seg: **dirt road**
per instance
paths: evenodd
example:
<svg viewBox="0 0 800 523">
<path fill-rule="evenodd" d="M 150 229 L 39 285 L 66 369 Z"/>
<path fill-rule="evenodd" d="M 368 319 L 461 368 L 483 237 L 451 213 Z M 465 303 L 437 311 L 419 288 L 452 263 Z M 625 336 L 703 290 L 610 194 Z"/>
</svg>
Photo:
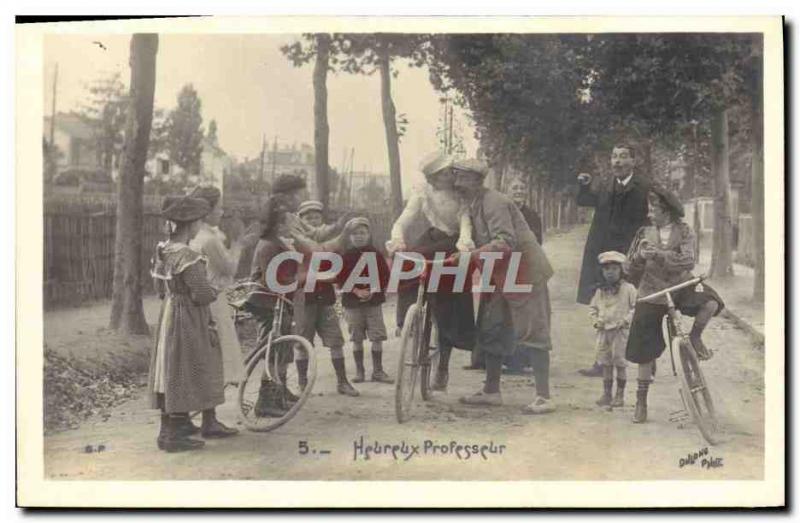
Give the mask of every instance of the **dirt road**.
<svg viewBox="0 0 800 523">
<path fill-rule="evenodd" d="M 624 407 L 609 413 L 593 405 L 602 390 L 599 379 L 581 377 L 575 372 L 593 360 L 593 335 L 585 307 L 574 304 L 579 261 L 587 228 L 580 228 L 548 239 L 545 248 L 557 272 L 549 287 L 553 304 L 553 356 L 551 385 L 558 412 L 542 417 L 520 415 L 519 409 L 534 395 L 529 377 L 503 376 L 504 408 L 466 408 L 457 402 L 458 397 L 481 387 L 482 373 L 460 369 L 468 360 L 468 354 L 458 350 L 452 361 L 449 391 L 426 403 L 417 404 L 413 420 L 398 426 L 393 413 L 393 386 L 367 383 L 360 386 L 361 398 L 337 396 L 327 354 L 319 351 L 320 372 L 313 396 L 292 423 L 270 434 L 247 433 L 225 441 L 210 441 L 201 452 L 168 455 L 156 450 L 157 413 L 146 409 L 143 397 L 118 407 L 106 421 L 91 420 L 78 429 L 45 438 L 45 474 L 52 479 L 242 479 L 521 480 L 760 479 L 763 475 L 764 428 L 763 353 L 752 348 L 749 337 L 722 318 L 712 323 L 707 334 L 708 344 L 718 352 L 704 367 L 723 417 L 727 440 L 709 450 L 705 458 L 722 458 L 714 468 L 702 467 L 702 458 L 681 467 L 681 460 L 707 447 L 693 426 L 669 421 L 670 413 L 680 408 L 676 377 L 672 377 L 667 353 L 659 362 L 659 372 L 650 394 L 650 422 L 638 426 L 630 423 L 635 399 L 635 379 L 631 380 Z M 60 330 L 76 329 L 74 322 L 55 321 L 46 329 L 48 338 L 79 343 L 81 338 Z M 377 443 L 399 445 L 397 457 L 384 453 L 367 456 L 357 450 Z M 394 375 L 398 341 L 391 339 L 386 350 L 386 369 Z M 220 418 L 233 424 L 235 418 L 232 400 L 219 409 Z M 470 449 L 456 446 L 485 445 L 484 455 L 466 455 Z M 85 446 L 104 444 L 104 452 L 85 453 Z M 387 307 L 387 318 L 394 318 L 394 308 Z M 635 366 L 628 373 L 635 378 Z"/>
</svg>

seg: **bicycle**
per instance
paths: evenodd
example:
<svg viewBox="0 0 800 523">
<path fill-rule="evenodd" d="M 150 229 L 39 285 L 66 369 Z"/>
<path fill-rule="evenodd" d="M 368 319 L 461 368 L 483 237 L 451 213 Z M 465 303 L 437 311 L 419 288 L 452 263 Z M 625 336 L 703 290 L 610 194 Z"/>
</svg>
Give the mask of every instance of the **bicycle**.
<svg viewBox="0 0 800 523">
<path fill-rule="evenodd" d="M 239 281 L 228 292 L 228 302 L 235 312 L 234 321 L 238 324 L 255 318 L 246 308 L 247 298 L 252 295 L 261 295 L 275 299 L 272 327 L 266 339 L 250 351 L 244 358 L 244 375 L 237 392 L 237 406 L 242 423 L 250 430 L 256 432 L 265 432 L 273 430 L 287 423 L 297 414 L 310 396 L 317 374 L 316 355 L 310 342 L 301 336 L 289 334 L 282 334 L 282 328 L 290 313 L 287 309 L 292 306 L 292 302 L 283 295 L 270 292 L 258 283 L 250 281 Z M 274 382 L 283 390 L 282 402 L 290 407 L 279 417 L 256 416 L 255 405 L 260 391 L 263 377 Z M 298 376 L 289 374 L 288 356 L 293 350 L 296 355 L 304 356 L 308 361 L 307 382 L 303 388 L 300 384 Z M 296 401 L 289 401 L 290 397 L 295 397 Z"/>
<path fill-rule="evenodd" d="M 699 361 L 711 358 L 712 353 L 704 354 L 700 358 L 688 336 L 681 328 L 680 320 L 681 316 L 672 299 L 672 293 L 681 289 L 694 285 L 702 284 L 707 276 L 700 276 L 639 299 L 638 302 L 645 302 L 662 296 L 666 298 L 668 308 L 665 318 L 667 334 L 667 344 L 670 350 L 670 357 L 672 366 L 673 376 L 677 376 L 674 352 L 678 352 L 681 371 L 679 392 L 684 406 L 697 426 L 702 436 L 709 444 L 714 445 L 719 441 L 718 437 L 719 427 L 713 402 L 708 385 L 701 370 Z"/>
<path fill-rule="evenodd" d="M 420 392 L 423 400 L 427 401 L 432 398 L 431 381 L 431 369 L 438 365 L 439 349 L 431 347 L 432 332 L 435 326 L 426 288 L 426 276 L 433 263 L 441 263 L 445 260 L 436 261 L 424 260 L 425 268 L 420 276 L 416 302 L 410 306 L 405 316 L 401 337 L 401 342 L 395 389 L 395 411 L 398 422 L 402 423 L 408 420 L 412 406 L 418 377 L 420 382 Z M 403 259 L 416 262 L 423 261 L 423 258 L 412 258 L 401 253 L 395 253 Z"/>
</svg>

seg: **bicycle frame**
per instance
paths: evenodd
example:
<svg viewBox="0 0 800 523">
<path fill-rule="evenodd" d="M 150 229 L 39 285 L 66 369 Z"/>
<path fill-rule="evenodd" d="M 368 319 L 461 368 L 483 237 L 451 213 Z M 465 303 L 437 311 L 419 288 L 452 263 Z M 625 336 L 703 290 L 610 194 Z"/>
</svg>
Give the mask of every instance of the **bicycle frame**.
<svg viewBox="0 0 800 523">
<path fill-rule="evenodd" d="M 250 289 L 247 295 L 258 295 L 270 297 L 275 299 L 274 313 L 271 328 L 264 343 L 257 346 L 244 358 L 245 363 L 262 348 L 271 346 L 276 336 L 280 336 L 287 304 L 291 305 L 291 301 L 283 295 L 271 292 L 257 282 L 248 281 L 238 283 L 237 288 L 241 290 L 245 290 Z M 273 376 L 272 367 L 265 358 L 265 374 L 274 381 L 279 381 L 279 376 Z M 239 313 L 241 304 L 228 303 Z"/>
<path fill-rule="evenodd" d="M 677 376 L 677 372 L 672 347 L 672 340 L 675 338 L 683 338 L 686 336 L 681 327 L 680 316 L 675 306 L 672 296 L 672 292 L 700 283 L 707 277 L 703 275 L 662 290 L 644 297 L 637 300 L 639 302 L 646 302 L 659 297 L 665 297 L 668 309 L 666 314 L 668 335 L 667 344 L 670 350 L 670 356 L 673 376 Z"/>
</svg>

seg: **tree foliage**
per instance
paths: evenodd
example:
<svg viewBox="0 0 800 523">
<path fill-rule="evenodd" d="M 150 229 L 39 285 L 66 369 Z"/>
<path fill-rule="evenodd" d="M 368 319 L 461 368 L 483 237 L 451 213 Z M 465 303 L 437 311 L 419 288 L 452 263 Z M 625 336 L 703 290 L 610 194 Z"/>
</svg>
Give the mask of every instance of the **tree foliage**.
<svg viewBox="0 0 800 523">
<path fill-rule="evenodd" d="M 128 101 L 128 95 L 126 87 L 122 80 L 121 73 L 116 72 L 95 80 L 87 85 L 87 101 L 79 109 L 79 114 L 85 118 L 93 128 L 95 133 L 97 157 L 98 164 L 102 166 L 110 173 L 116 162 L 121 152 L 124 138 L 124 131 Z"/>
<path fill-rule="evenodd" d="M 186 84 L 180 91 L 177 98 L 177 106 L 169 113 L 166 123 L 166 147 L 171 160 L 180 167 L 188 174 L 199 174 L 201 170 L 201 157 L 203 149 L 203 143 L 204 133 L 202 125 L 202 104 L 197 92 L 191 84 Z"/>
</svg>

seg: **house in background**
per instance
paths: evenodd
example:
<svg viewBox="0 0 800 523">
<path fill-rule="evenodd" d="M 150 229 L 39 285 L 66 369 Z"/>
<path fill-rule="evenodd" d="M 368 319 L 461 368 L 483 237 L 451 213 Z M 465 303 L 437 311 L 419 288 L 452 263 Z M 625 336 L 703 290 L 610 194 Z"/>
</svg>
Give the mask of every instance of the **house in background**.
<svg viewBox="0 0 800 523">
<path fill-rule="evenodd" d="M 203 143 L 203 149 L 201 157 L 201 166 L 202 172 L 199 178 L 199 182 L 213 185 L 222 188 L 223 180 L 225 175 L 232 172 L 234 161 L 217 143 L 204 136 Z"/>
<path fill-rule="evenodd" d="M 51 117 L 44 117 L 44 138 L 47 143 L 55 146 L 59 154 L 55 157 L 56 169 L 56 176 L 68 170 L 82 170 L 91 171 L 103 169 L 98 160 L 95 134 L 91 124 L 77 114 L 69 113 L 56 113 L 54 126 Z M 52 144 L 51 141 L 51 129 L 52 131 Z"/>
<path fill-rule="evenodd" d="M 285 145 L 265 151 L 265 178 L 271 181 L 281 174 L 292 174 L 300 176 L 305 179 L 309 194 L 318 199 L 319 197 L 316 186 L 316 179 L 314 175 L 316 171 L 315 162 L 315 152 L 312 146 L 304 143 L 299 146 L 297 144 Z"/>
</svg>

